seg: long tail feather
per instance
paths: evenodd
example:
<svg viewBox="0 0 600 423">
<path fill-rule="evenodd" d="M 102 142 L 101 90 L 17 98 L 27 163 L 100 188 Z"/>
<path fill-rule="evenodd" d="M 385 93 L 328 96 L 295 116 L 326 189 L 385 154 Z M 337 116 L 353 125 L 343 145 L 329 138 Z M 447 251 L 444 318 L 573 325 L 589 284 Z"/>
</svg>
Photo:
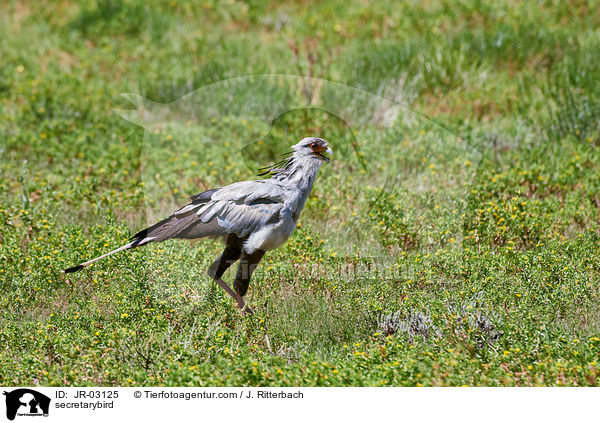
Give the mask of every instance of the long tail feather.
<svg viewBox="0 0 600 423">
<path fill-rule="evenodd" d="M 130 243 L 124 245 L 103 255 L 86 262 L 70 268 L 63 270 L 64 273 L 73 273 L 79 271 L 93 263 L 104 258 L 124 250 L 135 248 L 153 242 L 159 242 L 174 238 L 185 238 L 194 239 L 206 237 L 218 237 L 228 233 L 223 227 L 219 226 L 216 219 L 210 222 L 202 222 L 197 214 L 198 208 L 211 199 L 212 194 L 219 189 L 215 189 L 204 192 L 192 197 L 193 202 L 185 206 L 170 216 L 138 232 L 130 239 Z"/>
<path fill-rule="evenodd" d="M 116 249 L 98 257 L 70 268 L 63 270 L 64 273 L 73 273 L 79 271 L 93 263 L 97 261 L 119 252 L 128 249 L 136 247 L 139 241 L 133 241 Z"/>
</svg>

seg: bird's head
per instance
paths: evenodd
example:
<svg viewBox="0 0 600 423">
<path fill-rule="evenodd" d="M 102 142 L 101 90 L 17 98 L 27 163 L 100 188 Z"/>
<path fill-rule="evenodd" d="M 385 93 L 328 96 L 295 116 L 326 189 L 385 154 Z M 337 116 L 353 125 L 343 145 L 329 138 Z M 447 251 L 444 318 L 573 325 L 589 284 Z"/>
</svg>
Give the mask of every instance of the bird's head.
<svg viewBox="0 0 600 423">
<path fill-rule="evenodd" d="M 306 137 L 292 147 L 294 151 L 294 156 L 303 159 L 324 161 L 328 163 L 330 162 L 332 154 L 332 150 L 329 146 L 327 141 L 321 138 L 313 137 Z"/>
<path fill-rule="evenodd" d="M 292 147 L 292 151 L 285 154 L 286 158 L 279 162 L 259 169 L 259 176 L 270 175 L 279 177 L 287 175 L 294 172 L 299 166 L 308 165 L 305 169 L 311 169 L 318 170 L 324 162 L 330 163 L 332 150 L 329 146 L 327 141 L 323 139 L 315 137 L 308 137 L 303 139 Z"/>
</svg>

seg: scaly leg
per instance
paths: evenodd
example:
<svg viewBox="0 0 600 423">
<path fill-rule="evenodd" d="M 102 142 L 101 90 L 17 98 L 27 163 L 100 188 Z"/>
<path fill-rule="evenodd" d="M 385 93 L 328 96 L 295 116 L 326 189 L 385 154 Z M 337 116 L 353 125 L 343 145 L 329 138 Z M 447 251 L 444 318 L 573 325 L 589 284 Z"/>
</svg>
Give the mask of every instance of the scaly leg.
<svg viewBox="0 0 600 423">
<path fill-rule="evenodd" d="M 252 274 L 265 253 L 265 251 L 258 250 L 252 254 L 248 254 L 242 251 L 239 267 L 234 282 L 234 288 L 236 293 L 243 301 L 243 297 L 246 293 L 249 285 Z M 248 307 L 246 305 L 244 310 L 248 313 L 253 314 L 252 310 Z"/>
<path fill-rule="evenodd" d="M 239 259 L 242 253 L 242 240 L 233 234 L 229 235 L 225 249 L 219 258 L 212 263 L 207 272 L 219 285 L 224 290 L 235 300 L 238 306 L 244 314 L 248 313 L 252 314 L 252 310 L 246 306 L 242 296 L 230 288 L 228 284 L 224 282 L 221 278 L 224 273 L 233 263 Z"/>
<path fill-rule="evenodd" d="M 245 306 L 245 303 L 242 297 L 233 291 L 223 280 L 219 278 L 215 278 L 214 280 L 236 301 L 239 308 L 243 310 Z"/>
</svg>

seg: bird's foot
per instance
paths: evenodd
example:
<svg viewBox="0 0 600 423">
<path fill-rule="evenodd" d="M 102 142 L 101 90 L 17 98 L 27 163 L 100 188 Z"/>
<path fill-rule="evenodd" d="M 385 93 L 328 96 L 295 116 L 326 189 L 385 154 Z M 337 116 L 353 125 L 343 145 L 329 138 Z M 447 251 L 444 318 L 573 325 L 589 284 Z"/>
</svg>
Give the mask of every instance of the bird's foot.
<svg viewBox="0 0 600 423">
<path fill-rule="evenodd" d="M 239 294 L 235 293 L 237 297 L 237 303 L 238 307 L 241 311 L 242 315 L 253 315 L 254 313 L 252 309 L 246 304 L 245 303 L 244 299 Z"/>
<path fill-rule="evenodd" d="M 243 307 L 240 307 L 242 314 L 243 315 L 253 315 L 254 313 L 252 309 L 247 305 L 244 304 Z"/>
<path fill-rule="evenodd" d="M 241 311 L 244 316 L 248 314 L 253 315 L 253 311 L 250 307 L 246 305 L 242 297 L 234 291 L 221 279 L 214 279 L 236 302 L 238 307 Z"/>
</svg>

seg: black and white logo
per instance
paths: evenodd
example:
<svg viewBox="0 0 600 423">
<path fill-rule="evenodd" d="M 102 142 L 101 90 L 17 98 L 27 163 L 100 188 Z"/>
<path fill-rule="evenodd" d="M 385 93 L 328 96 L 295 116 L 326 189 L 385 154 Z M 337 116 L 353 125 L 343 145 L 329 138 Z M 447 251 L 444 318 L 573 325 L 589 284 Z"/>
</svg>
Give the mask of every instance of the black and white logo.
<svg viewBox="0 0 600 423">
<path fill-rule="evenodd" d="M 4 392 L 6 399 L 6 415 L 9 420 L 14 420 L 16 416 L 48 416 L 51 398 L 31 389 L 23 388 L 21 389 L 17 389 L 10 392 Z"/>
</svg>

